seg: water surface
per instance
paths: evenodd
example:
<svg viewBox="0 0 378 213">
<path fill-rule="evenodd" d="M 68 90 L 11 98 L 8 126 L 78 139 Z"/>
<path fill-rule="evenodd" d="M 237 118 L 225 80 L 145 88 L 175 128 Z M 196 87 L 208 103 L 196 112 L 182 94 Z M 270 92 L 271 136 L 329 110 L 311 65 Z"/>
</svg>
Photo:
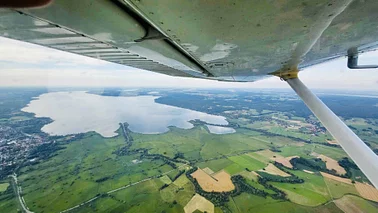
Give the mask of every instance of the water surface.
<svg viewBox="0 0 378 213">
<path fill-rule="evenodd" d="M 161 104 L 155 102 L 156 96 L 143 96 L 125 97 L 103 96 L 81 92 L 57 92 L 42 94 L 36 99 L 31 101 L 22 111 L 34 113 L 36 117 L 50 117 L 53 121 L 42 128 L 43 131 L 51 135 L 62 135 L 82 133 L 94 131 L 105 137 L 111 137 L 117 135 L 116 131 L 119 127 L 119 123 L 128 122 L 130 131 L 147 134 L 153 134 L 167 132 L 169 126 L 175 126 L 179 128 L 188 129 L 194 126 L 187 121 L 198 119 L 211 124 L 227 125 L 228 123 L 224 117 L 172 106 Z"/>
</svg>

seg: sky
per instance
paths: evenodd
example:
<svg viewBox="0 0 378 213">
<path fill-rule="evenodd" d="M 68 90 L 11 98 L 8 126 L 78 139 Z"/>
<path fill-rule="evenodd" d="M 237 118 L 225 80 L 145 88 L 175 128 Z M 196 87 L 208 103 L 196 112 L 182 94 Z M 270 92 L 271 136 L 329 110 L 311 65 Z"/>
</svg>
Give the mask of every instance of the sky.
<svg viewBox="0 0 378 213">
<path fill-rule="evenodd" d="M 148 87 L 159 88 L 289 88 L 286 82 L 282 81 L 276 77 L 272 77 L 255 82 L 241 83 L 222 82 L 209 80 L 187 78 L 173 77 L 103 61 L 48 48 L 28 43 L 0 37 L 0 86 L 33 86 L 56 87 L 68 86 L 73 87 L 121 87 L 144 88 Z M 342 58 L 333 61 L 307 68 L 300 72 L 299 77 L 308 87 L 315 89 L 335 89 L 359 91 L 363 90 L 378 91 L 378 70 L 349 70 L 346 66 L 346 58 Z M 366 53 L 360 56 L 360 62 L 366 64 L 378 64 L 378 51 Z"/>
</svg>

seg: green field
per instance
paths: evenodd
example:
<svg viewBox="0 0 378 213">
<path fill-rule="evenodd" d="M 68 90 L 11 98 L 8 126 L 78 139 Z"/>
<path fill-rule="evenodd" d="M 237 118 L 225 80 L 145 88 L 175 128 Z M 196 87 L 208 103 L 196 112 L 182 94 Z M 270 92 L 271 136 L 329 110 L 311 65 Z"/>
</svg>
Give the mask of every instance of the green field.
<svg viewBox="0 0 378 213">
<path fill-rule="evenodd" d="M 344 183 L 327 178 L 324 178 L 324 180 L 329 190 L 332 197 L 333 198 L 340 198 L 345 195 L 348 194 L 353 194 L 358 196 L 359 194 L 356 189 L 354 185 Z"/>
<path fill-rule="evenodd" d="M 274 191 L 270 189 L 266 189 L 263 185 L 259 184 L 257 181 L 253 180 L 248 180 L 247 178 L 246 183 L 249 185 L 253 187 L 258 189 L 263 190 L 270 194 L 275 194 L 275 192 Z"/>
<path fill-rule="evenodd" d="M 317 206 L 327 202 L 331 197 L 327 189 L 327 186 L 322 176 L 315 174 L 310 174 L 300 171 L 291 171 L 292 173 L 305 180 L 305 182 L 300 184 L 278 183 L 271 183 L 271 184 L 284 191 L 288 194 L 288 197 L 292 202 L 308 206 Z"/>
<path fill-rule="evenodd" d="M 241 152 L 245 152 L 247 150 L 257 150 L 261 149 L 268 148 L 268 144 L 264 142 L 257 140 L 253 139 L 246 135 L 238 133 L 222 135 L 215 135 L 211 134 L 204 138 L 206 142 L 201 151 L 201 155 L 203 159 L 218 157 L 224 155 L 232 155 L 237 154 Z"/>
<path fill-rule="evenodd" d="M 0 186 L 0 193 L 6 191 L 10 184 L 8 183 L 1 183 Z"/>
<path fill-rule="evenodd" d="M 268 165 L 255 159 L 245 154 L 246 155 L 242 155 L 229 157 L 230 160 L 236 163 L 242 167 L 244 168 L 248 168 L 250 171 L 254 171 L 259 170 L 267 166 L 265 165 Z"/>
<path fill-rule="evenodd" d="M 80 208 L 78 212 L 127 212 L 159 212 L 163 211 L 170 212 L 181 212 L 183 207 L 179 203 L 175 204 L 165 202 L 159 192 L 155 182 L 151 180 L 126 189 L 112 194 L 111 195 L 97 200 L 89 205 Z"/>
<path fill-rule="evenodd" d="M 184 175 L 182 175 L 179 177 L 173 182 L 176 186 L 181 187 L 185 185 L 189 182 L 188 178 Z"/>
<path fill-rule="evenodd" d="M 258 176 L 257 175 L 252 173 L 253 172 L 249 172 L 245 170 L 239 173 L 241 175 L 248 180 L 258 181 L 256 180 L 258 180 Z"/>
<path fill-rule="evenodd" d="M 292 185 L 294 184 L 278 183 L 274 183 L 273 185 L 278 188 L 282 190 L 286 193 L 287 193 L 287 197 L 293 202 L 299 204 L 307 206 L 317 206 L 327 202 L 327 201 L 326 197 L 309 189 L 307 189 L 305 185 L 298 184 Z"/>
<path fill-rule="evenodd" d="M 169 172 L 166 176 L 171 180 L 174 180 L 177 175 L 178 175 L 180 171 L 177 169 L 175 170 L 173 170 Z"/>
<path fill-rule="evenodd" d="M 332 203 L 328 204 L 324 206 L 314 207 L 309 207 L 298 205 L 294 203 L 288 202 L 275 202 L 277 203 L 272 203 L 268 205 L 258 206 L 254 208 L 250 208 L 251 212 L 262 213 L 280 212 L 281 213 L 316 213 L 320 212 L 339 213 L 343 213 L 337 206 Z"/>
<path fill-rule="evenodd" d="M 323 206 L 315 207 L 316 208 L 302 206 L 291 202 L 275 200 L 269 197 L 268 198 L 264 198 L 257 196 L 244 193 L 238 196 L 233 199 L 237 206 L 237 208 L 233 207 L 230 201 L 227 206 L 229 206 L 234 212 L 238 212 L 242 213 L 246 212 L 269 213 L 273 212 L 294 213 L 305 213 L 303 212 L 310 213 L 322 212 L 337 213 L 342 213 L 342 211 L 336 207 L 333 203 Z"/>
<path fill-rule="evenodd" d="M 355 210 L 354 208 L 357 208 L 357 211 L 371 213 L 377 212 L 378 206 L 378 204 L 370 201 L 365 200 L 362 198 L 352 195 L 347 195 L 343 197 L 338 201 L 336 202 L 342 201 L 342 204 L 346 204 L 346 208 L 353 208 L 353 210 Z"/>
<path fill-rule="evenodd" d="M 325 155 L 331 157 L 336 160 L 339 160 L 343 158 L 343 157 L 347 157 L 347 155 L 341 148 L 333 147 L 326 146 L 317 144 L 306 144 L 303 146 L 286 146 L 280 149 L 281 150 L 280 155 L 284 156 L 285 157 L 294 156 L 296 155 L 305 158 L 314 158 L 311 155 L 312 152 Z"/>
<path fill-rule="evenodd" d="M 13 189 L 12 185 L 9 185 L 9 183 L 3 183 L 1 184 L 0 185 L 6 190 L 1 191 L 0 194 L 0 212 L 9 213 L 16 213 L 20 212 L 17 210 L 21 209 L 21 207 L 15 194 Z M 7 186 L 6 188 L 4 187 Z"/>
<path fill-rule="evenodd" d="M 243 167 L 236 163 L 234 163 L 230 165 L 224 168 L 224 169 L 228 174 L 233 175 L 234 175 L 243 171 L 245 171 L 245 167 Z"/>
<path fill-rule="evenodd" d="M 378 128 L 376 124 L 373 124 L 377 122 L 377 119 L 373 119 L 371 118 L 367 119 L 362 118 L 358 118 L 354 117 L 356 118 L 350 118 L 345 121 L 347 125 L 353 126 L 354 129 L 353 129 L 356 134 L 365 142 L 369 143 L 370 147 L 373 149 L 378 149 Z"/>
<path fill-rule="evenodd" d="M 313 137 L 309 134 L 306 134 L 294 131 L 291 131 L 285 128 L 281 127 L 273 127 L 265 126 L 265 127 L 268 131 L 269 132 L 283 136 L 289 136 L 297 138 L 300 138 L 304 140 L 311 140 L 312 138 Z"/>
<path fill-rule="evenodd" d="M 176 198 L 176 192 L 179 188 L 179 187 L 173 184 L 171 184 L 171 185 L 161 190 L 160 191 L 160 195 L 162 199 L 166 202 L 172 203 Z"/>
<path fill-rule="evenodd" d="M 268 164 L 271 160 L 268 158 L 262 155 L 258 154 L 254 152 L 250 152 L 252 153 L 248 153 L 247 155 L 257 160 L 266 164 Z"/>
<path fill-rule="evenodd" d="M 186 160 L 196 160 L 200 161 L 225 155 L 237 154 L 246 150 L 255 150 L 268 148 L 268 144 L 261 141 L 252 139 L 246 135 L 238 133 L 225 135 L 216 135 L 208 133 L 202 126 L 197 126 L 189 130 L 184 130 L 176 128 L 170 128 L 173 130 L 163 134 L 154 135 L 142 134 L 132 134 L 134 141 L 132 148 L 136 149 L 141 148 L 147 148 L 151 154 L 161 154 L 172 158 L 177 153 L 183 153 Z"/>
<path fill-rule="evenodd" d="M 20 173 L 19 177 L 19 181 L 23 189 L 25 201 L 28 203 L 30 209 L 40 212 L 55 212 L 69 208 L 90 199 L 98 194 L 130 184 L 154 175 L 157 175 L 171 170 L 172 168 L 159 160 L 152 161 L 144 158 L 140 163 L 133 163 L 132 160 L 137 159 L 138 155 L 121 156 L 117 156 L 111 153 L 117 148 L 124 144 L 123 136 L 118 136 L 113 138 L 105 139 L 96 134 L 89 133 L 82 139 L 69 144 L 54 157 L 47 161 L 36 165 L 23 168 Z"/>
<path fill-rule="evenodd" d="M 203 169 L 204 168 L 209 167 L 212 171 L 216 172 L 234 163 L 230 160 L 226 158 L 221 158 L 223 159 L 212 160 L 204 162 L 201 162 L 197 164 L 197 166 Z"/>
<path fill-rule="evenodd" d="M 166 184 L 168 184 L 172 183 L 171 179 L 166 175 L 163 176 L 159 178 L 160 180 L 161 181 Z"/>
</svg>

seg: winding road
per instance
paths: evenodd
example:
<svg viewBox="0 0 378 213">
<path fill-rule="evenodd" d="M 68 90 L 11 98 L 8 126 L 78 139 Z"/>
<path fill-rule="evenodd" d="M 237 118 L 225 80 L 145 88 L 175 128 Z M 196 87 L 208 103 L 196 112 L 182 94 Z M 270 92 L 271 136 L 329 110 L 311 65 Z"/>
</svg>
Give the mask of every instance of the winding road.
<svg viewBox="0 0 378 213">
<path fill-rule="evenodd" d="M 29 213 L 35 213 L 31 211 L 30 211 L 26 205 L 24 198 L 21 196 L 22 192 L 22 190 L 20 186 L 18 186 L 18 182 L 17 175 L 16 173 L 13 173 L 15 174 L 8 176 L 13 178 L 14 185 L 16 190 L 16 192 L 19 202 L 20 203 L 22 207 L 24 212 Z"/>
</svg>

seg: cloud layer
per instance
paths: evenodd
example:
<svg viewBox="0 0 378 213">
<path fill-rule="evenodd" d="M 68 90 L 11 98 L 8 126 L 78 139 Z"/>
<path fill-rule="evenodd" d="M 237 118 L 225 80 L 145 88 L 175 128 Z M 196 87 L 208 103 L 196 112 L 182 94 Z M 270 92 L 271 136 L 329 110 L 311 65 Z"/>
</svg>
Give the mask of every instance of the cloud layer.
<svg viewBox="0 0 378 213">
<path fill-rule="evenodd" d="M 138 69 L 106 62 L 99 60 L 22 42 L 0 37 L 0 86 L 45 86 L 49 87 L 64 86 L 77 86 L 86 87 L 90 86 L 103 87 L 115 86 L 128 87 L 164 87 L 199 88 L 288 88 L 287 84 L 274 77 L 251 83 L 237 83 L 221 82 L 198 79 L 172 77 Z M 344 58 L 308 68 L 300 73 L 300 77 L 308 86 L 313 88 L 334 89 L 367 90 L 378 90 L 378 70 L 348 70 L 346 66 L 346 58 Z M 365 54 L 360 57 L 361 63 L 370 64 L 378 63 L 378 52 L 371 52 Z"/>
</svg>

